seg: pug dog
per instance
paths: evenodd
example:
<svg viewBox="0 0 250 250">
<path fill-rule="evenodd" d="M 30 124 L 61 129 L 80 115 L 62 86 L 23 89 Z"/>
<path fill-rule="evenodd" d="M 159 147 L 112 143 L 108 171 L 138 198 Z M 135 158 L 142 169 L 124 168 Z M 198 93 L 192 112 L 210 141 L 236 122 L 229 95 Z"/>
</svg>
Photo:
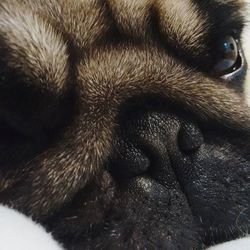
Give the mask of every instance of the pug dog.
<svg viewBox="0 0 250 250">
<path fill-rule="evenodd" d="M 16 209 L 40 222 L 68 249 L 202 249 L 214 244 L 241 237 L 248 233 L 250 221 L 250 110 L 246 103 L 243 86 L 247 65 L 241 45 L 241 33 L 244 26 L 245 4 L 240 0 L 105 0 L 1 0 L 0 9 L 0 202 Z"/>
</svg>

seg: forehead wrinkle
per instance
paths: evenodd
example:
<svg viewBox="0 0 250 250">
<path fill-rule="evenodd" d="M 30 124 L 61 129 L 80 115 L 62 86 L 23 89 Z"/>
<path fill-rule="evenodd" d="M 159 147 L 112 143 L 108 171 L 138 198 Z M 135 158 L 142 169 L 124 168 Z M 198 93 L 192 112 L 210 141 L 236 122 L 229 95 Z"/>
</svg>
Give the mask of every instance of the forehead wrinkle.
<svg viewBox="0 0 250 250">
<path fill-rule="evenodd" d="M 160 22 L 162 29 L 162 31 L 171 43 L 175 42 L 180 47 L 189 51 L 194 55 L 199 55 L 201 50 L 203 50 L 205 45 L 203 43 L 205 35 L 208 33 L 209 26 L 208 23 L 208 17 L 199 11 L 199 7 L 190 0 L 174 0 L 176 1 L 167 0 L 163 1 L 159 0 L 155 1 L 159 14 Z"/>
<path fill-rule="evenodd" d="M 152 4 L 152 0 L 141 0 L 137 1 L 125 0 L 108 0 L 109 6 L 109 7 L 112 11 L 112 13 L 121 31 L 132 35 L 136 37 L 140 37 L 138 36 L 144 37 L 146 36 L 147 28 L 149 21 L 149 14 L 150 8 Z"/>
</svg>

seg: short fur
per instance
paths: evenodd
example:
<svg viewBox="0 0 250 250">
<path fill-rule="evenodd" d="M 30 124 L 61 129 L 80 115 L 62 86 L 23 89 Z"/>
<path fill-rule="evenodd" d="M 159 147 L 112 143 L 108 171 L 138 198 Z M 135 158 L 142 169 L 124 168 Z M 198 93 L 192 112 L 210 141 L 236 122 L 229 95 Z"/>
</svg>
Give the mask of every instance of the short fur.
<svg viewBox="0 0 250 250">
<path fill-rule="evenodd" d="M 216 132 L 209 134 L 226 144 L 237 145 L 234 155 L 239 161 L 233 165 L 243 164 L 247 175 L 250 167 L 249 154 L 250 112 L 241 93 L 235 90 L 229 83 L 211 75 L 210 70 L 214 62 L 214 47 L 218 39 L 232 29 L 236 29 L 239 36 L 243 27 L 243 1 L 206 1 L 206 3 L 194 0 L 183 1 L 147 0 L 134 1 L 122 0 L 34 0 L 2 0 L 0 4 L 0 51 L 1 55 L 0 108 L 0 116 L 7 145 L 2 144 L 3 152 L 14 155 L 12 160 L 2 154 L 0 178 L 0 200 L 45 223 L 48 227 L 51 216 L 63 218 L 64 206 L 72 203 L 78 193 L 94 182 L 99 190 L 103 205 L 97 203 L 89 222 L 84 222 L 81 227 L 90 227 L 108 207 L 123 208 L 113 195 L 113 178 L 104 171 L 114 153 L 115 141 L 122 136 L 118 132 L 123 126 L 119 119 L 128 103 L 138 99 L 141 104 L 148 100 L 161 98 L 166 104 L 166 112 L 172 112 L 169 107 L 176 107 L 191 116 L 201 127 L 210 124 L 223 134 L 223 138 Z M 185 236 L 181 240 L 181 232 L 175 237 L 181 243 L 164 241 L 167 237 L 163 227 L 159 232 L 164 232 L 158 247 L 171 249 L 179 245 L 183 249 L 198 247 L 206 240 L 194 241 L 200 229 L 193 227 L 192 212 L 187 208 L 183 225 Z M 77 237 L 77 232 L 74 240 L 66 242 L 71 249 L 91 246 L 91 236 Z M 141 248 L 146 246 L 140 232 L 135 230 L 135 239 L 130 241 L 126 247 Z M 92 241 L 95 246 L 106 247 L 111 246 L 111 238 L 104 243 Z M 127 233 L 126 229 L 115 245 L 121 247 Z M 56 225 L 49 225 L 52 231 L 59 235 L 62 227 L 70 227 L 63 225 L 57 230 Z M 169 238 L 179 223 L 174 219 Z M 127 198 L 131 203 L 128 208 L 136 206 L 133 199 Z M 231 142 L 231 137 L 236 138 L 241 137 L 240 142 Z M 221 20 L 220 10 L 225 12 L 225 20 Z M 250 205 L 248 198 L 240 208 Z M 92 208 L 88 205 L 85 213 L 90 214 Z M 245 180 L 243 186 L 249 185 L 249 180 Z M 153 247 L 158 236 L 151 241 Z M 106 195 L 104 186 L 108 186 Z M 152 227 L 157 229 L 157 223 Z M 186 234 L 189 229 L 190 237 Z M 239 211 L 234 207 L 232 211 Z M 239 148 L 241 153 L 237 156 Z"/>
</svg>

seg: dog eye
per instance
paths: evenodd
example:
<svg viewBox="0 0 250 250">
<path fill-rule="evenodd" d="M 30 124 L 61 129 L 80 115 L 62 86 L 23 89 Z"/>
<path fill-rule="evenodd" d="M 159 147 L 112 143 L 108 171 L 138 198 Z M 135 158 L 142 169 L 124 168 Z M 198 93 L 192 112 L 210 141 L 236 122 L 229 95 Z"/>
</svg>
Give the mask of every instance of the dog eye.
<svg viewBox="0 0 250 250">
<path fill-rule="evenodd" d="M 241 49 L 238 40 L 231 36 L 226 36 L 225 38 L 220 41 L 217 47 L 216 53 L 217 63 L 215 64 L 214 71 L 217 76 L 226 77 L 231 76 L 231 74 L 237 72 L 243 67 L 243 63 L 241 53 Z"/>
</svg>

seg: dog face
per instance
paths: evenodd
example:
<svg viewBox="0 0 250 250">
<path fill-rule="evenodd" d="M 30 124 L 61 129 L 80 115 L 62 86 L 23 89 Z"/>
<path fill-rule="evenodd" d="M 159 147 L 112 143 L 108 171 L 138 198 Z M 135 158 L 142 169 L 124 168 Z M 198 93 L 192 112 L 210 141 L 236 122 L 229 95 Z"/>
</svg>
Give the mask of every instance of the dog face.
<svg viewBox="0 0 250 250">
<path fill-rule="evenodd" d="M 246 64 L 240 44 L 240 37 L 243 26 L 244 3 L 239 0 L 222 1 L 216 0 L 203 1 L 189 0 L 142 0 L 138 1 L 118 0 L 101 1 L 97 0 L 2 0 L 0 4 L 0 100 L 1 136 L 0 201 L 16 208 L 40 221 L 60 239 L 68 249 L 156 249 L 196 249 L 243 235 L 249 229 L 250 201 L 250 154 L 250 114 L 242 92 Z"/>
</svg>

